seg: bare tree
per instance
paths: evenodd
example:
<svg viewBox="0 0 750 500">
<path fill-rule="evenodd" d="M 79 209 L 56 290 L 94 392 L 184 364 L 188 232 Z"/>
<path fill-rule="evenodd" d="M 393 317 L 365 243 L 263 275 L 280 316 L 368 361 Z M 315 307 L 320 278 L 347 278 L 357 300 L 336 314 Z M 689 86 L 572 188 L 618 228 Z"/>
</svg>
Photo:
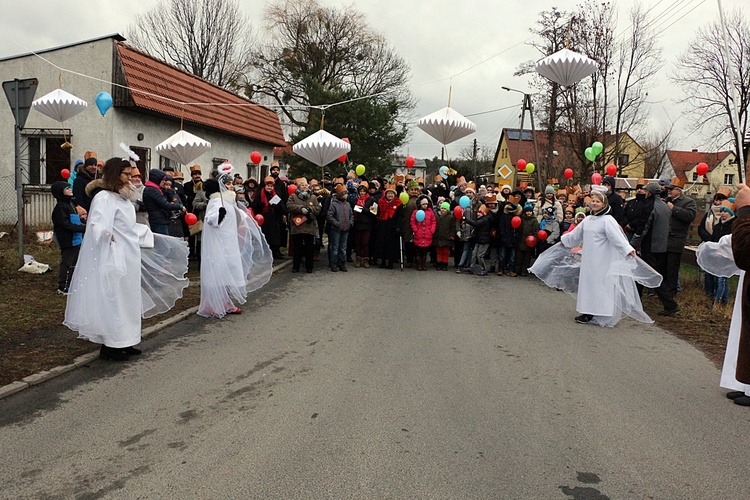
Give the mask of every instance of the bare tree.
<svg viewBox="0 0 750 500">
<path fill-rule="evenodd" d="M 685 97 L 679 101 L 687 104 L 692 112 L 690 121 L 695 131 L 711 130 L 709 138 L 717 149 L 731 145 L 736 155 L 742 154 L 743 149 L 741 144 L 737 144 L 737 127 L 744 138 L 747 132 L 748 118 L 748 107 L 750 103 L 750 26 L 742 10 L 735 10 L 727 18 L 727 25 L 730 54 L 730 61 L 726 59 L 722 28 L 718 20 L 699 30 L 685 52 L 678 59 L 677 70 L 671 79 L 683 88 Z M 739 100 L 738 106 L 739 124 L 735 121 L 732 109 L 733 105 L 728 74 L 730 64 L 734 68 L 736 93 Z"/>
<path fill-rule="evenodd" d="M 251 26 L 247 17 L 241 13 L 237 0 L 161 0 L 158 5 L 144 14 L 136 17 L 136 21 L 129 27 L 129 39 L 134 46 L 182 69 L 223 87 L 239 88 L 243 83 L 244 75 L 249 71 L 253 42 Z"/>
<path fill-rule="evenodd" d="M 641 143 L 641 147 L 645 150 L 644 159 L 644 178 L 659 178 L 665 173 L 667 164 L 667 151 L 671 149 L 672 133 L 673 128 L 671 125 L 668 129 L 649 133 Z"/>
<path fill-rule="evenodd" d="M 302 127 L 311 127 L 310 120 L 318 118 L 307 110 L 307 106 L 325 104 L 318 99 L 333 92 L 350 92 L 356 97 L 376 94 L 374 100 L 382 105 L 398 105 L 401 118 L 415 106 L 408 88 L 410 67 L 390 46 L 385 39 L 369 27 L 363 14 L 350 6 L 341 8 L 323 7 L 315 0 L 277 0 L 266 8 L 267 31 L 264 35 L 264 43 L 257 55 L 255 67 L 257 73 L 253 92 L 269 97 L 282 108 L 284 114 L 292 124 Z"/>
</svg>

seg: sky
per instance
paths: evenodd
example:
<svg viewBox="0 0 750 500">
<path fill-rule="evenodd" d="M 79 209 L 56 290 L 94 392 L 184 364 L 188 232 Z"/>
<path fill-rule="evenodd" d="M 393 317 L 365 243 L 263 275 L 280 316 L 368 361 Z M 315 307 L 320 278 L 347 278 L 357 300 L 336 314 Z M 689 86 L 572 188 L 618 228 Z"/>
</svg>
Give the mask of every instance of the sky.
<svg viewBox="0 0 750 500">
<path fill-rule="evenodd" d="M 502 91 L 503 86 L 532 93 L 528 78 L 512 76 L 519 65 L 539 58 L 539 54 L 529 43 L 540 12 L 556 7 L 562 11 L 573 11 L 580 2 L 573 0 L 464 0 L 460 3 L 453 0 L 318 0 L 323 6 L 352 6 L 365 14 L 369 25 L 388 39 L 393 47 L 411 66 L 410 86 L 417 103 L 414 120 L 448 106 L 449 93 L 451 107 L 477 124 L 477 132 L 448 146 L 448 154 L 455 158 L 461 149 L 470 148 L 475 138 L 479 147 L 488 147 L 494 155 L 502 128 L 520 126 L 521 93 Z M 158 0 L 70 0 L 61 4 L 58 0 L 34 0 L 30 2 L 14 2 L 12 8 L 5 7 L 0 25 L 0 58 L 117 33 L 127 36 L 127 28 L 137 16 L 158 5 Z M 642 0 L 641 4 L 654 14 L 661 32 L 660 43 L 665 64 L 649 92 L 649 129 L 660 130 L 675 122 L 673 149 L 716 149 L 701 132 L 692 132 L 690 117 L 685 107 L 675 102 L 681 90 L 670 83 L 669 75 L 674 73 L 674 61 L 684 51 L 698 29 L 719 18 L 718 1 L 726 12 L 742 7 L 748 0 Z M 441 155 L 441 144 L 414 126 L 407 142 L 399 153 L 428 158 Z M 241 10 L 247 14 L 256 29 L 263 27 L 263 12 L 267 2 L 259 0 L 239 0 Z M 627 11 L 633 1 L 619 0 L 617 33 L 628 29 Z M 0 75 L 2 81 L 31 75 Z M 0 6 L 11 1 L 0 0 Z"/>
</svg>

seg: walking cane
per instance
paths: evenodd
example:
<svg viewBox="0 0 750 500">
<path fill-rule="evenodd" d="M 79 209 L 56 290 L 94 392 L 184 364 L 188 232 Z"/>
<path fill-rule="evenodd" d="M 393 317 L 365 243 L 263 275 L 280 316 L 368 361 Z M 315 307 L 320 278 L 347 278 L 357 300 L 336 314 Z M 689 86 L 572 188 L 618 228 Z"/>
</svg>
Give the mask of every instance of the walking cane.
<svg viewBox="0 0 750 500">
<path fill-rule="evenodd" d="M 400 248 L 400 268 L 403 273 L 404 267 L 404 261 L 403 242 L 403 238 L 400 234 L 399 238 Z"/>
</svg>

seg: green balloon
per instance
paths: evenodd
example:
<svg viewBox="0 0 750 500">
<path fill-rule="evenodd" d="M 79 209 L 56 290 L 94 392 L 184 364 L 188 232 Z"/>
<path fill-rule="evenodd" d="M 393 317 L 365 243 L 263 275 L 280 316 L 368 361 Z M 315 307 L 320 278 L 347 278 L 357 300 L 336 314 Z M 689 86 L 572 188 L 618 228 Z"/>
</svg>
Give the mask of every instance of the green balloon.
<svg viewBox="0 0 750 500">
<path fill-rule="evenodd" d="M 402 204 L 406 204 L 409 200 L 409 196 L 406 192 L 402 192 L 399 196 L 400 201 L 401 199 Z"/>
<path fill-rule="evenodd" d="M 357 164 L 355 171 L 358 176 L 362 176 L 365 172 L 366 171 L 366 167 L 364 165 L 360 164 L 358 166 Z"/>
<path fill-rule="evenodd" d="M 532 174 L 535 170 L 535 165 L 532 163 L 527 163 L 525 171 L 528 174 Z"/>
<path fill-rule="evenodd" d="M 592 144 L 591 148 L 593 152 L 595 157 L 599 155 L 603 152 L 603 146 L 601 142 L 597 141 Z"/>
<path fill-rule="evenodd" d="M 593 150 L 592 147 L 587 147 L 584 153 L 584 154 L 586 158 L 590 161 L 594 161 L 596 157 L 596 155 Z"/>
</svg>

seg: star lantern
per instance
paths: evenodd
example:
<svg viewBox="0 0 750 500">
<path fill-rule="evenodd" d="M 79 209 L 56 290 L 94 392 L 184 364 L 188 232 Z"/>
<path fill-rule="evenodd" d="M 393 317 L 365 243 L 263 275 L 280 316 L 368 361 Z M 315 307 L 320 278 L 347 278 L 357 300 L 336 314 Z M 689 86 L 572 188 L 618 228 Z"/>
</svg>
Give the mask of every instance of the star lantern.
<svg viewBox="0 0 750 500">
<path fill-rule="evenodd" d="M 585 55 L 570 50 L 565 48 L 538 61 L 535 66 L 535 70 L 541 75 L 561 85 L 568 87 L 574 85 L 580 81 L 596 72 L 598 68 L 598 63 Z"/>
<path fill-rule="evenodd" d="M 469 135 L 476 131 L 476 125 L 456 111 L 449 107 L 446 107 L 422 118 L 418 120 L 417 126 L 442 144 L 446 145 Z"/>
<path fill-rule="evenodd" d="M 351 150 L 350 144 L 343 140 L 323 130 L 319 131 L 296 143 L 293 147 L 294 153 L 319 166 L 322 167 L 343 156 Z"/>
<path fill-rule="evenodd" d="M 155 151 L 165 157 L 184 165 L 190 163 L 211 148 L 211 143 L 184 130 L 181 130 L 156 146 Z"/>
</svg>

